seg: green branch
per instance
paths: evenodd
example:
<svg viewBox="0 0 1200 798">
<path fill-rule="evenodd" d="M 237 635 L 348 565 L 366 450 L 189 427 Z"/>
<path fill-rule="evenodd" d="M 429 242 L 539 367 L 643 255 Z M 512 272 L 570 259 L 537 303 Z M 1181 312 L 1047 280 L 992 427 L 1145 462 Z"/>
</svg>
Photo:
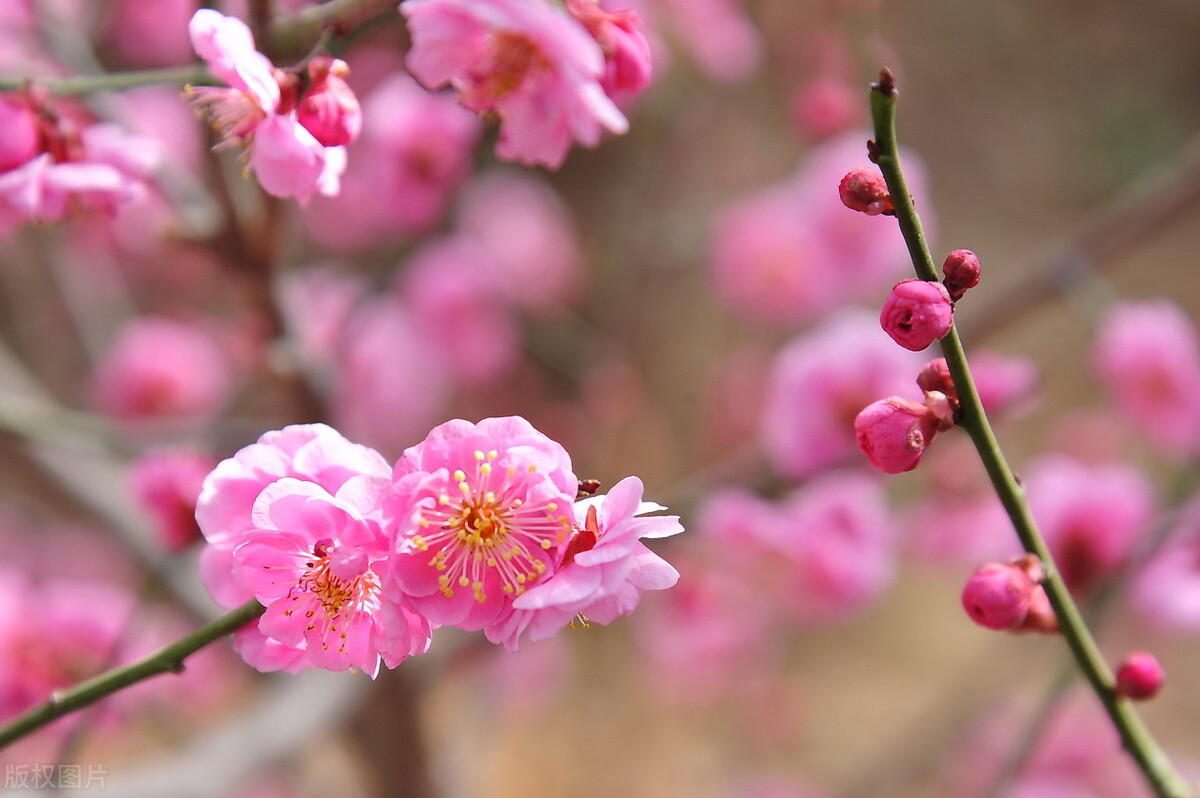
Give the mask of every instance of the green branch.
<svg viewBox="0 0 1200 798">
<path fill-rule="evenodd" d="M 49 699 L 0 728 L 0 749 L 65 715 L 83 708 L 113 693 L 154 676 L 165 673 L 181 673 L 187 657 L 213 642 L 236 631 L 260 616 L 266 609 L 254 599 L 186 636 L 139 661 L 107 671 L 69 689 L 52 694 Z"/>
<path fill-rule="evenodd" d="M 1013 524 L 1024 550 L 1042 560 L 1046 574 L 1044 587 L 1074 659 L 1111 718 L 1124 745 L 1159 798 L 1188 798 L 1193 794 L 1144 725 L 1130 700 L 1114 695 L 1114 677 L 1071 596 L 1036 525 L 1019 482 L 1006 461 L 985 414 L 957 330 L 953 327 L 940 343 L 961 405 L 961 424 L 973 442 L 993 486 Z M 879 166 L 888 185 L 898 222 L 918 277 L 935 282 L 939 277 L 901 169 L 895 133 L 895 109 L 897 93 L 893 76 L 885 68 L 878 83 L 872 85 L 871 106 L 875 137 L 869 148 L 872 160 Z"/>
</svg>

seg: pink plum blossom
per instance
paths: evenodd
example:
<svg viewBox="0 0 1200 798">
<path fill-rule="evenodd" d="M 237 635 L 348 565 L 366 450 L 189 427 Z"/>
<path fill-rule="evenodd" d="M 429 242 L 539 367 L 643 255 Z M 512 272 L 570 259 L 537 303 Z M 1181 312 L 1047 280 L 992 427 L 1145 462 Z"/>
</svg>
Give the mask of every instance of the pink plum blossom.
<svg viewBox="0 0 1200 798">
<path fill-rule="evenodd" d="M 428 240 L 412 255 L 400 277 L 400 289 L 415 325 L 451 373 L 464 382 L 478 384 L 495 378 L 516 360 L 518 340 L 516 321 L 510 309 L 495 299 L 505 281 L 494 269 L 491 254 L 473 240 L 461 235 Z"/>
<path fill-rule="evenodd" d="M 1096 369 L 1117 406 L 1135 427 L 1155 445 L 1172 454 L 1194 453 L 1200 445 L 1200 344 L 1194 323 L 1179 306 L 1167 300 L 1151 300 L 1140 302 L 1125 302 L 1113 307 L 1101 321 L 1094 351 Z"/>
<path fill-rule="evenodd" d="M 334 104 L 324 104 L 322 113 L 305 103 L 310 97 L 285 95 L 281 85 L 294 92 L 286 75 L 278 75 L 270 60 L 256 49 L 252 33 L 242 20 L 205 8 L 195 12 L 188 27 L 191 44 L 213 74 L 229 87 L 188 87 L 195 106 L 206 113 L 226 145 L 246 148 L 249 164 L 265 192 L 280 197 L 295 197 L 303 203 L 315 193 L 331 196 L 338 193 L 341 174 L 346 168 L 346 154 L 342 145 L 358 133 L 357 103 L 347 100 L 348 87 L 338 84 Z M 313 105 L 322 103 L 319 96 L 329 91 L 327 78 L 313 83 Z M 308 121 L 327 140 L 340 142 L 335 146 L 326 146 L 303 124 Z M 297 118 L 297 106 L 305 110 L 303 120 Z M 344 125 L 338 133 L 332 133 L 333 128 Z"/>
<path fill-rule="evenodd" d="M 233 578 L 267 608 L 257 625 L 265 638 L 302 651 L 310 664 L 333 671 L 356 667 L 375 677 L 381 659 L 392 668 L 409 655 L 427 650 L 431 632 L 428 622 L 392 602 L 384 612 L 386 598 L 381 595 L 381 575 L 391 549 L 377 513 L 379 498 L 389 484 L 387 477 L 362 475 L 348 479 L 334 496 L 315 483 L 285 477 L 267 486 L 256 500 L 251 515 L 255 528 L 244 535 L 233 551 Z"/>
<path fill-rule="evenodd" d="M 656 503 L 642 501 L 643 483 L 636 477 L 627 477 L 619 482 L 605 495 L 583 499 L 575 504 L 575 530 L 554 573 L 515 598 L 512 606 L 523 615 L 513 626 L 513 634 L 503 642 L 514 650 L 522 628 L 527 628 L 532 641 L 542 640 L 554 634 L 578 616 L 585 623 L 609 624 L 618 617 L 630 614 L 636 607 L 643 591 L 668 589 L 678 581 L 678 572 L 638 540 L 642 538 L 660 538 L 683 532 L 677 516 L 646 515 L 665 509 Z"/>
<path fill-rule="evenodd" d="M 553 311 L 573 301 L 579 293 L 584 275 L 584 265 L 572 217 L 565 203 L 546 182 L 529 173 L 512 170 L 495 170 L 477 175 L 465 187 L 460 198 L 456 228 L 475 241 L 489 256 L 498 288 L 513 306 L 532 312 Z"/>
<path fill-rule="evenodd" d="M 150 517 L 158 540 L 167 551 L 178 551 L 201 539 L 200 529 L 195 519 L 196 504 L 204 480 L 216 464 L 212 456 L 185 449 L 149 451 L 132 464 L 129 475 L 130 487 L 136 501 Z"/>
<path fill-rule="evenodd" d="M 401 451 L 436 419 L 449 396 L 454 382 L 452 369 L 440 352 L 429 346 L 407 305 L 394 296 L 382 295 L 360 302 L 348 315 L 338 336 L 330 370 L 332 415 L 338 426 L 357 439 L 393 454 Z"/>
<path fill-rule="evenodd" d="M 855 419 L 859 412 L 872 402 L 887 395 L 919 395 L 914 380 L 920 368 L 920 358 L 896 346 L 880 330 L 873 314 L 847 310 L 787 344 L 779 353 L 770 377 L 760 431 L 760 441 L 774 468 L 789 478 L 802 478 L 850 457 L 855 449 Z"/>
<path fill-rule="evenodd" d="M 1017 565 L 993 562 L 982 565 L 973 573 L 964 586 L 961 599 L 964 609 L 974 622 L 992 630 L 1007 630 L 1019 626 L 1026 618 L 1035 586 L 1028 573 Z"/>
<path fill-rule="evenodd" d="M 115 0 L 107 10 L 106 40 L 128 65 L 140 67 L 154 67 L 173 66 L 187 61 L 192 53 L 186 26 L 197 5 L 191 0 L 158 0 L 148 3 L 143 0 Z"/>
<path fill-rule="evenodd" d="M 764 46 L 761 35 L 743 10 L 741 0 L 662 0 L 664 13 L 695 65 L 711 79 L 733 84 L 745 79 L 757 68 L 763 57 Z"/>
<path fill-rule="evenodd" d="M 1200 630 L 1200 503 L 1193 499 L 1180 510 L 1178 520 L 1167 541 L 1153 556 L 1135 580 L 1132 592 L 1132 604 L 1146 622 L 1157 628 L 1194 633 Z"/>
<path fill-rule="evenodd" d="M 217 412 L 227 399 L 232 386 L 230 367 L 217 343 L 199 327 L 162 317 L 147 316 L 133 319 L 120 330 L 92 376 L 92 391 L 96 405 L 105 413 L 124 420 L 159 418 L 183 419 L 209 416 Z"/>
<path fill-rule="evenodd" d="M 497 154 L 501 159 L 558 169 L 574 140 L 590 148 L 598 144 L 603 129 L 624 134 L 629 124 L 599 84 L 605 73 L 604 54 L 582 25 L 554 4 L 523 0 L 408 0 L 399 9 L 407 17 L 414 44 L 406 62 L 413 75 L 430 90 L 452 85 L 464 106 L 480 114 L 495 114 L 501 120 Z"/>
<path fill-rule="evenodd" d="M 808 322 L 851 300 L 875 298 L 910 267 L 902 235 L 894 221 L 849 212 L 839 198 L 838 185 L 847 172 L 857 167 L 876 168 L 866 158 L 864 142 L 869 134 L 849 132 L 815 146 L 789 178 L 741 196 L 715 214 L 711 228 L 710 273 L 718 300 L 747 323 L 793 328 Z M 925 203 L 927 198 L 922 162 L 914 152 L 902 152 L 911 190 L 918 199 L 929 236 L 933 235 L 934 225 Z"/>
<path fill-rule="evenodd" d="M 263 434 L 258 440 L 219 463 L 204 481 L 197 503 L 196 519 L 209 545 L 202 551 L 200 565 L 201 577 L 217 604 L 225 608 L 235 608 L 250 598 L 249 592 L 232 580 L 233 549 L 254 526 L 252 511 L 256 499 L 266 487 L 280 478 L 291 477 L 313 483 L 334 494 L 352 476 L 363 475 L 385 476 L 391 473 L 389 465 L 378 452 L 347 440 L 335 430 L 323 424 L 290 426 Z"/>
<path fill-rule="evenodd" d="M 1030 465 L 1022 474 L 1030 506 L 1065 581 L 1072 590 L 1085 591 L 1126 563 L 1143 534 L 1148 531 L 1155 509 L 1154 491 L 1146 476 L 1133 466 L 1118 463 L 1087 465 L 1064 456 L 1048 455 Z"/>
<path fill-rule="evenodd" d="M 386 77 L 363 98 L 363 133 L 355 148 L 355 157 L 342 177 L 342 190 L 337 198 L 314 197 L 304 215 L 310 236 L 323 245 L 341 250 L 357 248 L 389 237 L 406 236 L 425 230 L 441 219 L 454 189 L 469 175 L 472 155 L 483 128 L 477 117 L 457 104 L 449 95 L 427 93 L 410 76 L 397 72 Z"/>
<path fill-rule="evenodd" d="M 456 418 L 433 429 L 423 442 L 406 450 L 394 467 L 394 496 L 385 511 L 396 525 L 397 551 L 392 555 L 390 581 L 383 589 L 407 596 L 414 610 L 434 623 L 470 630 L 483 629 L 493 641 L 504 635 L 514 599 L 553 574 L 564 553 L 573 530 L 571 514 L 578 483 L 565 450 L 520 417 L 487 418 L 476 424 Z"/>
</svg>

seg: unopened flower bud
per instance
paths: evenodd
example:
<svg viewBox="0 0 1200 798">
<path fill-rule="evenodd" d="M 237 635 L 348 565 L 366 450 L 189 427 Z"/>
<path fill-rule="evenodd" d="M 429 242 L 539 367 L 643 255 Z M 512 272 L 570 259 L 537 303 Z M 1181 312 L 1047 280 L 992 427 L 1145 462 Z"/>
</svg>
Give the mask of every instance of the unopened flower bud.
<svg viewBox="0 0 1200 798">
<path fill-rule="evenodd" d="M 894 206 L 884 178 L 878 170 L 870 167 L 859 167 L 852 170 L 844 176 L 839 185 L 839 196 L 846 207 L 872 216 L 887 213 L 894 213 Z"/>
<path fill-rule="evenodd" d="M 1164 684 L 1166 675 L 1164 670 L 1152 654 L 1145 652 L 1135 652 L 1128 655 L 1117 669 L 1115 691 L 1117 695 L 1135 700 L 1146 700 L 1154 697 Z"/>
<path fill-rule="evenodd" d="M 1006 630 L 1019 627 L 1026 619 L 1035 585 L 1025 570 L 1015 564 L 989 563 L 979 567 L 966 583 L 962 593 L 962 605 L 973 621 L 989 629 Z"/>
<path fill-rule="evenodd" d="M 937 391 L 942 393 L 949 397 L 956 398 L 956 392 L 945 358 L 936 358 L 925 365 L 917 377 L 917 385 L 926 393 Z"/>
<path fill-rule="evenodd" d="M 913 278 L 896 284 L 883 307 L 880 318 L 881 326 L 890 337 L 903 347 L 912 351 L 921 351 L 947 334 L 953 322 L 953 314 L 951 300 L 946 288 L 940 283 Z"/>
<path fill-rule="evenodd" d="M 297 120 L 325 147 L 348 145 L 357 138 L 362 129 L 362 112 L 355 94 L 344 78 L 350 73 L 345 61 L 324 56 L 311 58 L 308 67 L 311 82 L 300 101 L 297 110 Z"/>
<path fill-rule="evenodd" d="M 873 465 L 886 473 L 893 474 L 911 470 L 917 466 L 926 448 L 938 432 L 939 420 L 925 405 L 899 397 L 890 397 L 873 403 L 859 413 L 855 420 L 856 437 L 859 447 Z"/>
<path fill-rule="evenodd" d="M 981 266 L 979 259 L 971 250 L 960 249 L 950 252 L 943 264 L 944 285 L 947 289 L 952 300 L 957 301 L 967 290 L 976 286 L 980 282 Z"/>
</svg>

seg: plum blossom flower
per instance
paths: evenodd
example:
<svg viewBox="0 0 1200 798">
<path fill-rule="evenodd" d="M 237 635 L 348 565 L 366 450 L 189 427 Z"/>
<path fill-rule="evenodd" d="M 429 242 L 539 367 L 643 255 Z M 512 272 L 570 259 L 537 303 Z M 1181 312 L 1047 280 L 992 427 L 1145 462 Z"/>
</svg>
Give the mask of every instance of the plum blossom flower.
<svg viewBox="0 0 1200 798">
<path fill-rule="evenodd" d="M 679 573 L 638 539 L 666 537 L 684 531 L 677 516 L 647 516 L 664 508 L 656 503 L 642 501 L 643 485 L 638 477 L 627 477 L 616 484 L 606 495 L 586 498 L 575 504 L 576 531 L 563 551 L 562 560 L 553 574 L 514 599 L 512 607 L 522 611 L 511 636 L 503 641 L 508 648 L 516 650 L 517 637 L 524 628 L 528 629 L 530 639 L 535 642 L 549 637 L 578 617 L 585 623 L 609 624 L 618 617 L 630 614 L 636 607 L 643 591 L 669 588 L 677 582 Z"/>
<path fill-rule="evenodd" d="M 348 479 L 334 496 L 313 483 L 287 477 L 266 487 L 254 503 L 252 519 L 255 526 L 233 550 L 233 577 L 267 607 L 257 627 L 269 639 L 304 652 L 306 659 L 316 666 L 337 671 L 356 666 L 374 678 L 382 658 L 392 668 L 410 654 L 423 652 L 430 642 L 430 625 L 411 613 L 385 614 L 380 575 L 391 549 L 377 515 L 378 497 L 390 482 L 386 477 L 365 475 Z"/>
<path fill-rule="evenodd" d="M 1121 303 L 1110 310 L 1101 323 L 1094 350 L 1094 361 L 1098 372 L 1113 398 L 1114 403 L 1151 442 L 1166 451 L 1175 454 L 1194 453 L 1200 444 L 1200 344 L 1194 323 L 1178 305 L 1166 300 Z"/>
<path fill-rule="evenodd" d="M 569 13 L 580 21 L 600 46 L 605 58 L 605 71 L 600 83 L 610 97 L 638 95 L 651 81 L 651 48 L 640 28 L 641 19 L 637 13 L 629 10 L 611 11 L 603 8 L 598 0 L 566 0 L 566 7 Z"/>
<path fill-rule="evenodd" d="M 1146 476 L 1132 466 L 1116 463 L 1088 465 L 1064 456 L 1049 455 L 1032 464 L 1024 475 L 1031 508 L 1066 583 L 1072 590 L 1085 591 L 1127 561 L 1140 537 L 1148 528 L 1155 509 L 1154 492 Z"/>
<path fill-rule="evenodd" d="M 253 591 L 234 579 L 234 550 L 255 527 L 253 509 L 260 494 L 271 484 L 282 478 L 289 477 L 313 484 L 334 494 L 353 477 L 362 475 L 384 477 L 390 475 L 390 466 L 378 452 L 347 440 L 335 430 L 323 424 L 292 425 L 263 435 L 259 440 L 219 463 L 204 481 L 197 503 L 196 519 L 208 543 L 200 557 L 201 578 L 216 603 L 229 610 L 250 599 Z M 235 648 L 249 664 L 261 670 L 300 670 L 308 664 L 304 651 L 268 638 L 252 624 L 235 634 Z"/>
<path fill-rule="evenodd" d="M 573 531 L 570 514 L 578 486 L 567 451 L 519 417 L 487 418 L 475 425 L 459 418 L 435 427 L 423 442 L 406 450 L 395 466 L 393 496 L 385 511 L 396 525 L 396 549 L 391 558 L 390 586 L 384 588 L 407 596 L 412 608 L 434 623 L 470 630 L 484 629 L 491 641 L 499 639 L 512 612 L 514 599 L 554 572 Z"/>
<path fill-rule="evenodd" d="M 1200 630 L 1200 502 L 1194 499 L 1181 509 L 1178 523 L 1165 544 L 1154 555 L 1137 577 L 1132 592 L 1132 605 L 1148 623 L 1158 628 L 1194 633 Z"/>
<path fill-rule="evenodd" d="M 92 389 L 96 404 L 104 412 L 114 417 L 129 420 L 152 418 L 197 418 L 214 414 L 226 400 L 232 387 L 230 367 L 217 343 L 198 327 L 163 317 L 146 316 L 129 321 L 120 331 L 93 374 Z"/>
<path fill-rule="evenodd" d="M 497 153 L 501 159 L 554 168 L 561 166 L 573 141 L 593 148 L 599 141 L 603 128 L 618 134 L 626 132 L 629 123 L 600 86 L 606 67 L 602 51 L 580 23 L 554 4 L 521 0 L 408 0 L 399 9 L 408 19 L 414 45 L 406 62 L 413 75 L 430 90 L 452 85 L 464 106 L 480 114 L 494 114 L 501 120 Z"/>
<path fill-rule="evenodd" d="M 149 452 L 139 458 L 130 468 L 129 479 L 131 490 L 136 500 L 152 520 L 155 532 L 161 544 L 169 551 L 179 551 L 202 537 L 195 518 L 196 503 L 204 480 L 215 465 L 214 459 L 205 454 L 185 449 L 163 449 Z"/>
<path fill-rule="evenodd" d="M 189 87 L 187 91 L 197 108 L 205 112 L 224 141 L 218 146 L 240 146 L 246 149 L 249 165 L 264 190 L 276 197 L 297 197 L 303 204 L 315 193 L 331 196 L 338 193 L 341 175 L 347 164 L 343 145 L 354 139 L 362 125 L 357 101 L 342 80 L 347 68 L 340 60 L 318 61 L 308 92 L 295 97 L 297 80 L 273 67 L 269 59 L 257 51 L 251 30 L 239 19 L 205 8 L 195 12 L 188 28 L 193 47 L 211 71 L 227 87 Z"/>
<path fill-rule="evenodd" d="M 858 445 L 871 464 L 886 473 L 895 474 L 915 469 L 938 431 L 939 420 L 926 405 L 894 396 L 870 404 L 859 413 L 854 422 Z"/>
<path fill-rule="evenodd" d="M 921 351 L 946 335 L 953 323 L 953 309 L 949 294 L 944 284 L 914 278 L 902 281 L 894 286 L 881 311 L 881 325 L 891 338 L 903 347 L 912 351 Z"/>
</svg>

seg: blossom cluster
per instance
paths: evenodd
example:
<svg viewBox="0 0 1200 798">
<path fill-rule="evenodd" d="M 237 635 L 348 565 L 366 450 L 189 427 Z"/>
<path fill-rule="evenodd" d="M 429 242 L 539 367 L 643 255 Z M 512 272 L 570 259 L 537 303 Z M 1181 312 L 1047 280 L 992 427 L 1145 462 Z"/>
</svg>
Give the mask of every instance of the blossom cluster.
<svg viewBox="0 0 1200 798">
<path fill-rule="evenodd" d="M 675 569 L 639 541 L 681 533 L 678 516 L 649 515 L 665 508 L 643 500 L 641 480 L 628 476 L 603 495 L 586 495 L 591 486 L 576 479 L 566 450 L 518 416 L 471 423 L 457 418 L 437 427 L 390 466 L 378 452 L 345 439 L 331 427 L 319 424 L 290 426 L 267 434 L 218 465 L 204 481 L 195 514 L 207 542 L 200 569 L 207 588 L 221 606 L 234 607 L 253 597 L 267 608 L 259 622 L 238 632 L 235 646 L 249 664 L 264 671 L 317 667 L 338 670 L 355 667 L 375 676 L 381 662 L 390 668 L 430 647 L 432 630 L 442 625 L 484 632 L 488 639 L 515 651 L 523 634 L 536 642 L 574 622 L 606 624 L 633 611 L 644 591 L 670 588 L 679 578 Z"/>
</svg>

